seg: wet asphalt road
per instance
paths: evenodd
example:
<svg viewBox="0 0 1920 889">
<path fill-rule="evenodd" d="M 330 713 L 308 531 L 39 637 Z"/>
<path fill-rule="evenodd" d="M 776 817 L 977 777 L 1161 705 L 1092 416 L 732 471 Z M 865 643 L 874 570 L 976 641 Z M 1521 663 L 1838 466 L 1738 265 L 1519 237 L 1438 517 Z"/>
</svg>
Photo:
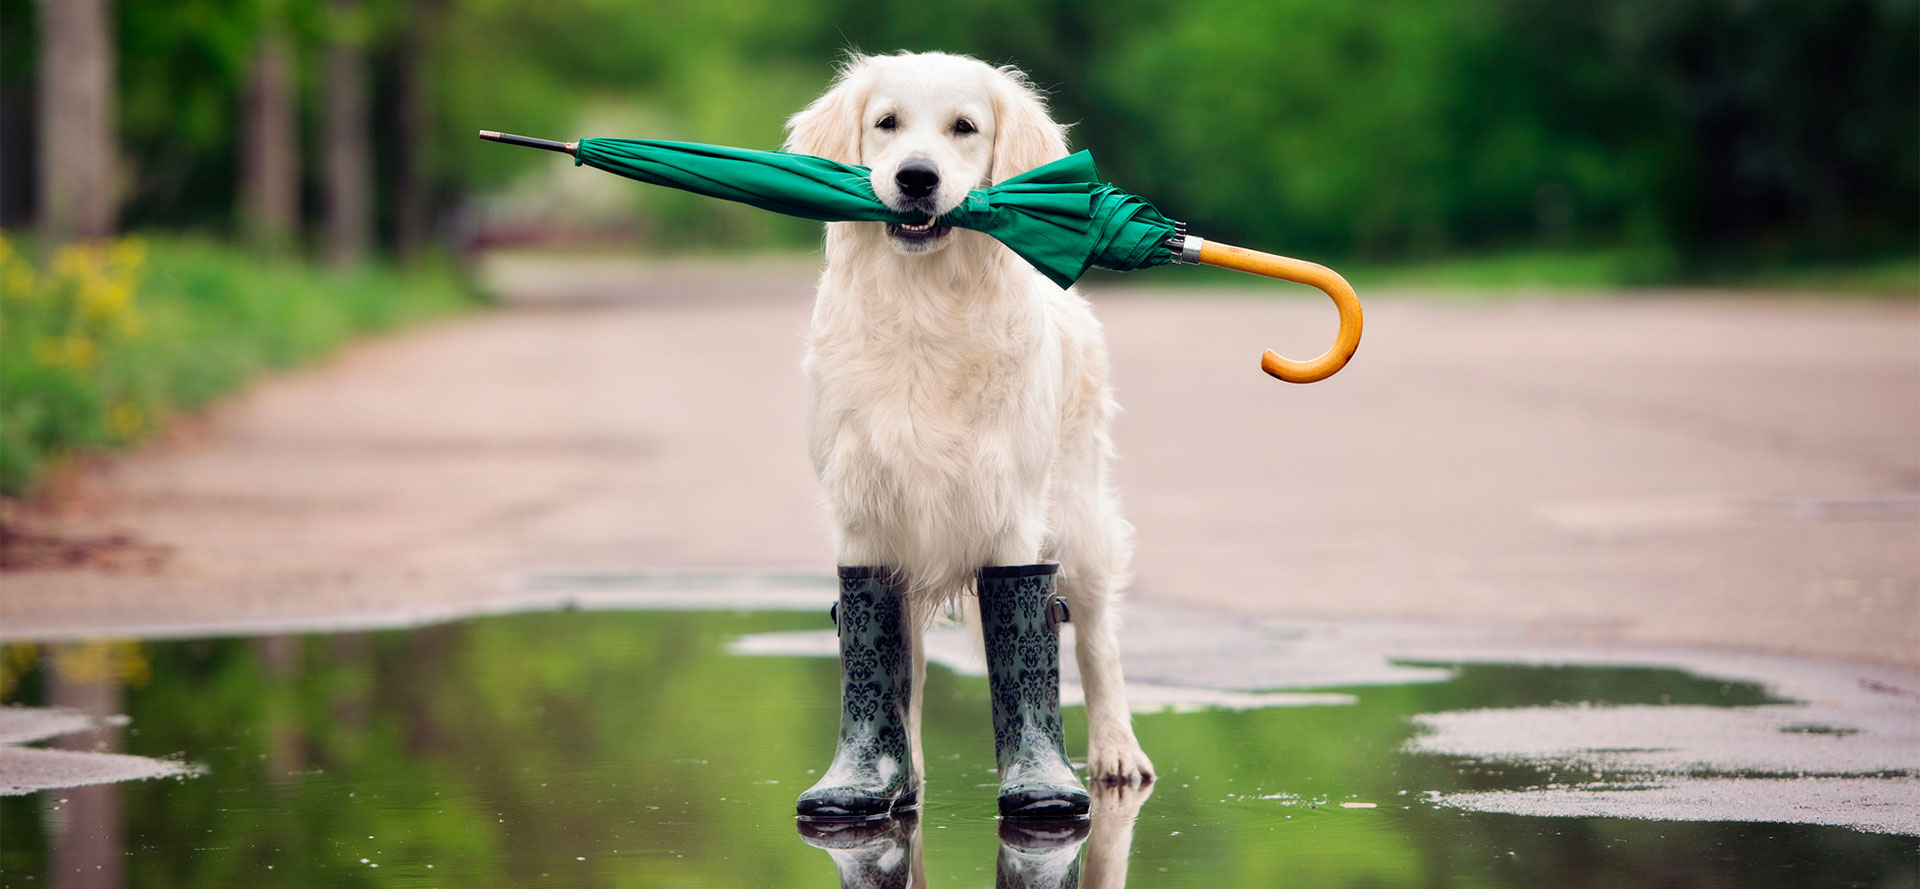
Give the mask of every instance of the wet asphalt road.
<svg viewBox="0 0 1920 889">
<path fill-rule="evenodd" d="M 1156 605 L 1299 617 L 1411 617 L 1506 622 L 1518 642 L 1731 647 L 1920 665 L 1920 306 L 1902 303 L 1676 294 L 1486 301 L 1365 292 L 1369 326 L 1357 359 L 1333 380 L 1301 388 L 1265 378 L 1256 365 L 1263 347 L 1307 358 L 1332 339 L 1333 310 L 1311 290 L 1280 300 L 1258 283 L 1250 290 L 1091 290 L 1109 331 L 1121 401 L 1119 485 L 1139 533 L 1135 595 Z M 420 620 L 512 605 L 535 574 L 689 565 L 831 567 L 803 447 L 804 388 L 797 368 L 813 272 L 805 262 L 663 265 L 519 259 L 491 262 L 490 279 L 513 299 L 507 308 L 356 348 L 320 368 L 268 381 L 150 447 L 77 476 L 55 528 L 74 536 L 121 531 L 170 553 L 160 566 L 9 573 L 0 602 L 0 637 L 25 638 L 355 624 L 371 613 Z"/>
</svg>

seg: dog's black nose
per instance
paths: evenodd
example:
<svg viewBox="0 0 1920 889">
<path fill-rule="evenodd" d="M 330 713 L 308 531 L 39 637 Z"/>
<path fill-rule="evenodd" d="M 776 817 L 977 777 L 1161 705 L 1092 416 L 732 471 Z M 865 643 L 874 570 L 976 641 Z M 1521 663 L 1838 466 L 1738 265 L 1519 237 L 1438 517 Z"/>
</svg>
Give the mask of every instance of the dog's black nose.
<svg viewBox="0 0 1920 889">
<path fill-rule="evenodd" d="M 938 186 L 940 179 L 937 167 L 930 161 L 918 158 L 908 160 L 901 164 L 896 173 L 895 180 L 903 195 L 910 198 L 923 198 L 932 194 Z"/>
</svg>

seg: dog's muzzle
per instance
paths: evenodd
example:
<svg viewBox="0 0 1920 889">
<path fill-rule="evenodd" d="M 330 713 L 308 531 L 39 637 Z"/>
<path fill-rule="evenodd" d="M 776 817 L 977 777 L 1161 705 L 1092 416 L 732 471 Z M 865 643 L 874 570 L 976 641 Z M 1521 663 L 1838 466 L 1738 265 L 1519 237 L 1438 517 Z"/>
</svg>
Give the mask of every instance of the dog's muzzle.
<svg viewBox="0 0 1920 889">
<path fill-rule="evenodd" d="M 895 182 L 902 196 L 916 203 L 924 201 L 931 205 L 930 199 L 939 187 L 940 177 L 938 169 L 932 162 L 922 158 L 911 158 L 901 164 L 895 174 Z"/>
<path fill-rule="evenodd" d="M 904 212 L 927 213 L 927 221 L 920 223 L 887 223 L 886 230 L 888 235 L 899 242 L 909 245 L 923 245 L 935 241 L 949 232 L 952 227 L 936 223 L 936 195 L 941 179 L 937 166 L 925 158 L 909 158 L 896 169 L 894 180 L 903 205 L 897 208 Z"/>
</svg>

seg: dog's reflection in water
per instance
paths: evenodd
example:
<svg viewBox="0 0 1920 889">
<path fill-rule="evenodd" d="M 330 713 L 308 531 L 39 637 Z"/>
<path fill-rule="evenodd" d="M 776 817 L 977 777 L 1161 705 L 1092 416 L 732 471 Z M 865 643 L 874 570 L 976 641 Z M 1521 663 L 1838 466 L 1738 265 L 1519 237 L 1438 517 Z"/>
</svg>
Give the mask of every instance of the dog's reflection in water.
<svg viewBox="0 0 1920 889">
<path fill-rule="evenodd" d="M 1097 782 L 1088 788 L 1093 796 L 1090 817 L 1079 820 L 1004 819 L 1000 826 L 996 886 L 1018 889 L 1122 889 L 1125 884 L 1133 830 L 1140 807 L 1151 793 L 1152 785 L 1111 785 Z M 843 889 L 915 889 L 926 886 L 918 812 L 908 812 L 892 818 L 864 822 L 800 821 L 798 829 L 803 841 L 826 852 L 834 862 Z"/>
</svg>

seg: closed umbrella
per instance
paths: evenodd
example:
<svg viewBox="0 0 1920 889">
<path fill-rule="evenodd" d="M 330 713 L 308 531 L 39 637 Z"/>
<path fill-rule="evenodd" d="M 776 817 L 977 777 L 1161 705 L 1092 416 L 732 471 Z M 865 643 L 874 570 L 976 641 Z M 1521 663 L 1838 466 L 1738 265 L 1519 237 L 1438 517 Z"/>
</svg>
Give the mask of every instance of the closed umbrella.
<svg viewBox="0 0 1920 889">
<path fill-rule="evenodd" d="M 1309 362 L 1286 359 L 1269 350 L 1262 357 L 1262 369 L 1277 378 L 1296 383 L 1316 382 L 1340 371 L 1358 347 L 1362 328 L 1361 308 L 1354 290 L 1338 273 L 1317 264 L 1208 241 L 1187 233 L 1183 225 L 1165 217 L 1147 200 L 1100 181 L 1092 156 L 1084 151 L 971 192 L 960 205 L 938 219 L 940 223 L 979 231 L 996 238 L 1061 287 L 1071 286 L 1090 267 L 1127 271 L 1173 263 L 1207 264 L 1307 284 L 1330 295 L 1339 310 L 1340 325 L 1334 346 Z M 867 168 L 800 154 L 656 140 L 590 139 L 565 143 L 482 130 L 483 139 L 568 153 L 579 163 L 648 183 L 668 186 L 794 216 L 822 221 L 925 222 L 924 215 L 894 211 L 873 192 Z"/>
</svg>

